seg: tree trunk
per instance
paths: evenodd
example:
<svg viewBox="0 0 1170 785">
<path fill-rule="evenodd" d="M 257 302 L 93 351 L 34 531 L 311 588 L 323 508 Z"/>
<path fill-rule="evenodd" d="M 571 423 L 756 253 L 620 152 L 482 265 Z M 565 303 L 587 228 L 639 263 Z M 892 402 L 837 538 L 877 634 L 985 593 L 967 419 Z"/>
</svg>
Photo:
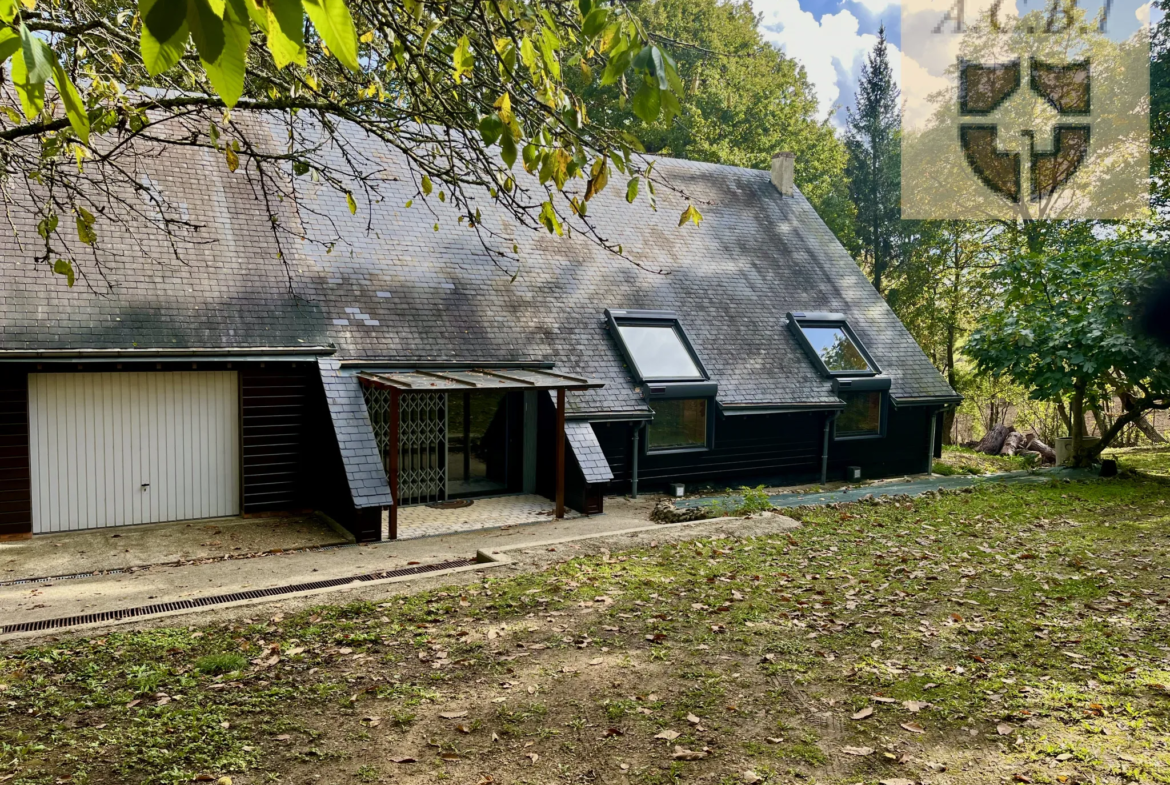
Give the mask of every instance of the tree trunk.
<svg viewBox="0 0 1170 785">
<path fill-rule="evenodd" d="M 1024 450 L 1026 438 L 1024 434 L 1017 432 L 1012 432 L 1007 435 L 1000 450 L 1001 455 L 1013 456 Z"/>
<path fill-rule="evenodd" d="M 1025 443 L 1025 450 L 1033 451 L 1041 455 L 1044 461 L 1050 463 L 1055 463 L 1056 457 L 1054 449 L 1043 442 L 1039 438 L 1031 434 Z"/>
<path fill-rule="evenodd" d="M 979 452 L 990 455 L 998 455 L 1002 449 L 1005 441 L 1009 434 L 1013 433 L 1014 429 L 1001 423 L 997 423 L 988 431 L 975 449 Z"/>
<path fill-rule="evenodd" d="M 1078 381 L 1075 385 L 1069 413 L 1072 427 L 1071 440 L 1072 466 L 1083 467 L 1088 465 L 1091 459 L 1084 449 L 1085 430 L 1084 409 L 1084 403 L 1086 384 Z"/>
<path fill-rule="evenodd" d="M 1096 407 L 1091 407 L 1091 413 L 1096 426 L 1098 435 L 1103 435 L 1108 429 L 1108 424 L 1102 412 Z"/>
<path fill-rule="evenodd" d="M 1136 426 L 1152 443 L 1159 444 L 1165 444 L 1166 440 L 1147 419 L 1144 414 L 1140 414 L 1134 422 Z M 1122 412 L 1128 412 L 1135 408 L 1135 399 L 1132 393 L 1128 390 L 1123 389 L 1118 392 L 1122 407 Z"/>
<path fill-rule="evenodd" d="M 956 332 L 953 317 L 947 327 L 946 359 L 947 367 L 947 381 L 952 390 L 956 389 L 957 380 L 955 368 L 955 359 L 954 355 L 956 338 Z M 948 445 L 954 445 L 953 427 L 956 415 L 956 408 L 951 407 L 944 410 L 943 423 L 943 444 Z"/>
</svg>

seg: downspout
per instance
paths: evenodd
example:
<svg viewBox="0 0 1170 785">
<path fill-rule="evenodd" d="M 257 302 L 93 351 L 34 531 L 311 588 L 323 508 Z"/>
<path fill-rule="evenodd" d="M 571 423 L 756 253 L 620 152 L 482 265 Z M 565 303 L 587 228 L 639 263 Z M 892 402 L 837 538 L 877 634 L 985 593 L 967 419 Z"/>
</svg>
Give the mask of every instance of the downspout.
<svg viewBox="0 0 1170 785">
<path fill-rule="evenodd" d="M 823 435 L 823 443 L 821 459 L 821 473 L 820 482 L 823 486 L 827 481 L 828 459 L 829 449 L 830 429 L 833 422 L 839 414 L 839 411 L 835 411 L 828 414 L 825 420 Z"/>
<path fill-rule="evenodd" d="M 934 454 L 938 416 L 942 410 L 941 408 L 931 407 L 929 416 L 930 420 L 929 437 L 927 458 L 925 474 L 932 474 L 934 458 Z"/>
<path fill-rule="evenodd" d="M 637 498 L 638 494 L 638 470 L 639 448 L 639 434 L 643 426 L 642 423 L 637 423 L 633 430 L 633 448 L 631 466 L 631 498 Z"/>
</svg>

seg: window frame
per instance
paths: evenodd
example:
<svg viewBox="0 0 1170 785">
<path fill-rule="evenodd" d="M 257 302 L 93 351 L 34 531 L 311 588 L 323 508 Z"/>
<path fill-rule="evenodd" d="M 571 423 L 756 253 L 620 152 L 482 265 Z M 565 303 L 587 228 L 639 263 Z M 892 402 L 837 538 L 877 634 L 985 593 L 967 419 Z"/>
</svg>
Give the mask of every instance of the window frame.
<svg viewBox="0 0 1170 785">
<path fill-rule="evenodd" d="M 790 331 L 819 372 L 824 376 L 831 379 L 876 377 L 882 373 L 881 369 L 851 326 L 844 314 L 823 312 L 789 312 L 787 315 Z M 840 329 L 852 343 L 869 367 L 869 370 L 846 370 L 834 371 L 828 368 L 804 332 L 804 327 L 819 328 Z"/>
<path fill-rule="evenodd" d="M 605 312 L 610 328 L 628 366 L 640 382 L 648 384 L 692 383 L 709 381 L 710 377 L 677 314 L 672 311 L 632 310 L 615 310 L 607 309 Z M 670 327 L 700 374 L 699 378 L 691 377 L 648 377 L 644 375 L 620 331 L 620 326 L 643 326 L 661 328 Z"/>
<path fill-rule="evenodd" d="M 660 397 L 658 401 L 671 400 L 702 400 L 705 404 L 705 421 L 704 426 L 705 439 L 703 445 L 660 448 L 655 449 L 650 446 L 650 432 L 654 424 L 653 418 L 647 421 L 645 433 L 642 442 L 642 453 L 647 456 L 708 452 L 713 448 L 714 434 L 714 420 L 713 413 L 715 402 L 713 397 L 673 398 Z M 653 403 L 650 404 L 653 412 Z"/>
<path fill-rule="evenodd" d="M 858 395 L 873 394 L 879 395 L 879 426 L 877 431 L 854 432 L 843 434 L 839 434 L 837 426 L 838 418 L 834 415 L 832 429 L 832 441 L 837 442 L 860 441 L 885 438 L 887 430 L 889 403 L 888 384 L 885 390 L 868 385 L 857 387 L 851 385 L 839 390 L 835 384 L 834 392 L 839 398 L 843 395 L 860 394 Z M 887 380 L 873 380 L 877 381 L 889 381 Z"/>
</svg>

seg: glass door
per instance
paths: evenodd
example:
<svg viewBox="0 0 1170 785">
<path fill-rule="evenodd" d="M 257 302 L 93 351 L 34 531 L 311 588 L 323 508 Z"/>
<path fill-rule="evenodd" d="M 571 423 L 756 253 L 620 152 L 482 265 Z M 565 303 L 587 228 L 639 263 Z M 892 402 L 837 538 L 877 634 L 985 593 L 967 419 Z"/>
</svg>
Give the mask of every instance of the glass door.
<svg viewBox="0 0 1170 785">
<path fill-rule="evenodd" d="M 514 490 L 513 476 L 519 467 L 516 446 L 521 443 L 521 420 L 516 416 L 519 402 L 515 393 L 470 391 L 448 394 L 447 413 L 447 498 L 455 498 L 506 493 Z"/>
</svg>

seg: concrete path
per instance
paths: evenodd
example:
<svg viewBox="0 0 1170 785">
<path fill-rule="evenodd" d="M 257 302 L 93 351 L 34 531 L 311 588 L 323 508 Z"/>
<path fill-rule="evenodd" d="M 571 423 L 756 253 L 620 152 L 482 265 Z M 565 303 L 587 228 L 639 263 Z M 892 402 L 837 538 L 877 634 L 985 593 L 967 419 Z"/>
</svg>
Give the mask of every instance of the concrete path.
<svg viewBox="0 0 1170 785">
<path fill-rule="evenodd" d="M 351 541 L 321 519 L 312 515 L 264 518 L 227 518 L 117 527 L 40 535 L 28 539 L 0 542 L 0 584 L 22 579 L 134 568 L 180 562 L 244 558 L 263 553 L 343 544 Z"/>
<path fill-rule="evenodd" d="M 769 497 L 773 507 L 781 509 L 808 505 L 855 502 L 869 496 L 896 496 L 901 495 L 916 496 L 928 491 L 944 489 L 950 490 L 981 485 L 999 483 L 1008 484 L 1045 482 L 1064 479 L 1082 480 L 1097 476 L 1093 470 L 1051 467 L 1047 468 L 986 475 L 922 476 L 913 479 L 886 481 L 866 485 L 844 486 L 839 489 L 816 492 L 808 491 L 776 494 Z M 676 501 L 676 507 L 691 508 L 710 505 L 728 497 L 698 497 Z"/>
<path fill-rule="evenodd" d="M 159 603 L 339 578 L 474 557 L 479 550 L 508 552 L 533 544 L 575 538 L 596 538 L 640 528 L 657 530 L 647 517 L 657 498 L 644 497 L 637 500 L 606 499 L 607 514 L 566 520 L 366 545 L 349 545 L 326 550 L 301 550 L 250 559 L 204 559 L 180 565 L 156 565 L 129 572 L 38 583 L 0 586 L 0 626 L 131 608 Z"/>
</svg>

